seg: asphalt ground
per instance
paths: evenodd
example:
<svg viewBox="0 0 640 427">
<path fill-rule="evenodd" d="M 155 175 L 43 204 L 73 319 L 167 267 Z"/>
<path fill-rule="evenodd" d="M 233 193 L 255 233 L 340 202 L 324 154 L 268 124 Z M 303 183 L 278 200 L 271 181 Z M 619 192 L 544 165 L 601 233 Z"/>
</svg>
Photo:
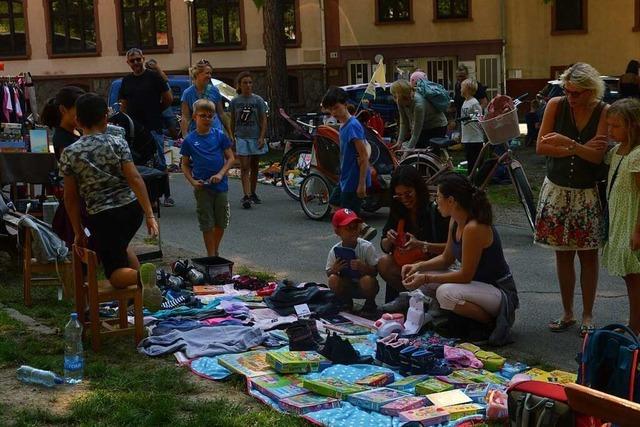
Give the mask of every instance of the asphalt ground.
<svg viewBox="0 0 640 427">
<path fill-rule="evenodd" d="M 314 221 L 307 218 L 301 210 L 299 203 L 289 198 L 280 187 L 258 184 L 258 193 L 264 202 L 245 211 L 240 205 L 241 188 L 239 179 L 229 179 L 229 197 L 231 205 L 231 220 L 222 242 L 220 254 L 238 264 L 274 273 L 295 281 L 313 281 L 326 283 L 324 268 L 328 251 L 337 240 L 329 221 Z M 501 354 L 531 363 L 545 363 L 575 372 L 577 367 L 575 357 L 582 343 L 577 325 L 562 333 L 553 333 L 547 330 L 547 323 L 562 313 L 553 252 L 533 244 L 531 230 L 525 225 L 524 214 L 521 210 L 496 208 L 495 215 L 497 228 L 501 236 L 506 258 L 511 268 L 518 287 L 520 304 L 513 330 L 514 343 L 497 350 Z M 162 243 L 172 248 L 171 253 L 184 253 L 188 256 L 205 253 L 204 244 L 197 223 L 194 197 L 190 186 L 181 174 L 172 174 L 171 179 L 172 193 L 176 206 L 162 209 L 161 222 Z M 595 324 L 602 326 L 611 323 L 628 322 L 628 307 L 625 284 L 621 278 L 611 277 L 601 269 L 594 315 Z M 382 209 L 365 220 L 380 230 L 385 221 L 388 210 Z M 579 317 L 582 309 L 580 288 L 578 283 L 575 300 L 575 314 Z M 380 234 L 373 241 L 378 249 Z M 380 301 L 385 293 L 382 289 L 379 295 Z M 518 221 L 518 211 L 522 212 L 521 221 Z"/>
</svg>

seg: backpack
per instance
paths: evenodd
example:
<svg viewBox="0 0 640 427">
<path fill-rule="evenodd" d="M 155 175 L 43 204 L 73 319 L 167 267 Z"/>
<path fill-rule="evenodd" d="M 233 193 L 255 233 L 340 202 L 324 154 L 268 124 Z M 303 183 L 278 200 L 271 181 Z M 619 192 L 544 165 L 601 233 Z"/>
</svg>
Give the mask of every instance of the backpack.
<svg viewBox="0 0 640 427">
<path fill-rule="evenodd" d="M 447 90 L 442 85 L 425 79 L 418 80 L 416 90 L 433 105 L 437 111 L 442 113 L 446 112 L 449 107 L 451 99 Z"/>
<path fill-rule="evenodd" d="M 638 371 L 638 361 L 640 354 L 640 343 L 634 333 L 628 327 L 618 324 L 611 324 L 587 334 L 583 341 L 582 352 L 578 354 L 579 369 L 578 376 L 578 383 L 594 389 L 625 399 L 636 402 L 640 402 L 640 379 Z M 620 333 L 617 328 L 625 332 Z"/>
<path fill-rule="evenodd" d="M 124 129 L 125 133 L 125 138 L 130 148 L 134 164 L 137 165 L 144 165 L 154 158 L 157 149 L 155 141 L 150 131 L 146 129 L 143 125 L 135 121 L 128 115 L 122 112 L 118 112 L 109 118 L 108 122 Z"/>
<path fill-rule="evenodd" d="M 550 427 L 594 427 L 602 425 L 596 418 L 573 411 L 569 405 L 565 389 L 561 384 L 538 381 L 523 381 L 511 386 L 508 390 L 508 410 L 510 427 L 535 427 L 539 426 Z"/>
</svg>

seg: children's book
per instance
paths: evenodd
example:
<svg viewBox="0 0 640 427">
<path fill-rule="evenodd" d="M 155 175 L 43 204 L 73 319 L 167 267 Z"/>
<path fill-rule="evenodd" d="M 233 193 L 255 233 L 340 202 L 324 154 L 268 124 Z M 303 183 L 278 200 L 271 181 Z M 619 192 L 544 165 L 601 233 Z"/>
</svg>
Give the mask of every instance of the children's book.
<svg viewBox="0 0 640 427">
<path fill-rule="evenodd" d="M 373 387 L 382 387 L 387 385 L 394 381 L 395 375 L 391 372 L 380 372 L 368 375 L 355 381 L 356 384 Z"/>
<path fill-rule="evenodd" d="M 283 410 L 300 415 L 320 410 L 340 407 L 340 400 L 334 398 L 309 394 L 302 394 L 280 400 L 279 405 Z"/>
<path fill-rule="evenodd" d="M 274 400 L 278 401 L 282 399 L 302 394 L 308 393 L 308 391 L 302 387 L 302 380 L 296 375 L 286 375 L 270 374 L 251 378 L 249 381 L 250 387 L 255 389 Z"/>
<path fill-rule="evenodd" d="M 430 377 L 427 375 L 411 375 L 390 384 L 387 387 L 402 391 L 413 392 L 415 389 L 415 385 L 426 380 Z"/>
<path fill-rule="evenodd" d="M 306 379 L 303 380 L 303 387 L 308 390 L 321 395 L 342 399 L 351 394 L 367 390 L 367 387 L 355 384 L 348 383 L 344 381 L 334 378 L 321 378 L 316 380 Z"/>
<path fill-rule="evenodd" d="M 380 408 L 380 412 L 385 415 L 393 416 L 394 417 L 398 417 L 400 413 L 429 405 L 429 402 L 427 398 L 418 396 L 405 396 L 384 405 Z"/>
<path fill-rule="evenodd" d="M 252 377 L 275 373 L 272 367 L 267 363 L 265 351 L 252 351 L 238 354 L 228 354 L 219 356 L 218 363 L 231 371 L 247 377 Z"/>
<path fill-rule="evenodd" d="M 347 399 L 349 403 L 367 410 L 380 412 L 381 407 L 400 398 L 411 396 L 410 393 L 400 391 L 388 388 L 377 388 L 360 392 L 349 395 Z"/>
<path fill-rule="evenodd" d="M 430 394 L 426 395 L 426 396 L 433 405 L 441 407 L 446 407 L 450 406 L 463 404 L 472 402 L 472 399 L 461 390 L 457 389 L 453 390 Z"/>
<path fill-rule="evenodd" d="M 416 384 L 415 389 L 415 393 L 418 395 L 425 395 L 451 390 L 454 388 L 453 385 L 446 383 L 435 378 L 430 378 L 425 381 Z"/>
<path fill-rule="evenodd" d="M 266 355 L 266 360 L 270 367 L 274 368 L 276 372 L 283 373 L 305 373 L 322 371 L 332 363 L 317 352 L 311 351 L 292 351 L 288 352 L 274 351 L 268 351 Z"/>
<path fill-rule="evenodd" d="M 224 285 L 193 285 L 193 291 L 195 295 L 211 295 L 220 294 L 224 293 Z"/>
<path fill-rule="evenodd" d="M 350 261 L 357 259 L 357 257 L 354 249 L 342 246 L 334 247 L 334 253 L 336 258 L 340 260 L 344 260 L 346 263 L 346 267 L 340 273 L 344 275 L 353 279 L 358 279 L 361 277 L 361 273 L 358 271 L 350 268 Z"/>
<path fill-rule="evenodd" d="M 48 140 L 47 133 L 46 129 L 31 129 L 29 132 L 30 143 L 31 147 L 31 152 L 36 153 L 45 153 L 49 152 Z"/>
<path fill-rule="evenodd" d="M 449 420 L 449 413 L 443 408 L 432 406 L 423 407 L 399 413 L 400 421 L 404 423 L 409 422 L 417 422 L 424 426 L 432 426 L 445 423 Z"/>
</svg>

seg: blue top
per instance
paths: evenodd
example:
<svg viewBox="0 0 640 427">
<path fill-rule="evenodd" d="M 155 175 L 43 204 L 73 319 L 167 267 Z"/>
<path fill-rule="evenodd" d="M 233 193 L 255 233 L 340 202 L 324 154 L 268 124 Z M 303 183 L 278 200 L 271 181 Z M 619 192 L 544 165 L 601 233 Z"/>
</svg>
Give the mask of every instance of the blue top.
<svg viewBox="0 0 640 427">
<path fill-rule="evenodd" d="M 262 120 L 266 112 L 266 105 L 264 100 L 259 95 L 251 94 L 250 96 L 238 95 L 231 100 L 230 107 L 231 112 L 234 116 L 234 123 L 235 129 L 233 129 L 235 137 L 239 138 L 256 139 L 260 136 Z"/>
<path fill-rule="evenodd" d="M 494 285 L 501 279 L 511 274 L 509 267 L 504 257 L 501 241 L 497 230 L 492 225 L 491 229 L 493 234 L 493 241 L 491 245 L 483 250 L 473 280 Z M 452 230 L 452 248 L 454 257 L 457 261 L 462 262 L 462 240 L 456 240 L 456 228 L 455 224 Z"/>
<path fill-rule="evenodd" d="M 353 140 L 361 140 L 366 143 L 364 130 L 361 124 L 355 117 L 351 116 L 340 128 L 340 188 L 342 192 L 356 192 L 358 185 L 360 172 L 358 162 L 358 154 Z M 371 186 L 371 176 L 370 171 L 367 171 L 366 180 L 366 187 Z"/>
<path fill-rule="evenodd" d="M 206 181 L 221 170 L 225 161 L 224 150 L 231 147 L 231 142 L 227 136 L 221 130 L 212 128 L 208 134 L 201 135 L 196 131 L 190 132 L 184 140 L 180 150 L 180 155 L 189 156 L 192 162 L 192 172 L 194 179 Z M 228 192 L 228 187 L 226 174 L 218 184 L 206 184 L 206 187 L 216 192 Z"/>
<path fill-rule="evenodd" d="M 208 99 L 217 105 L 218 102 L 222 99 L 218 88 L 212 84 L 208 84 L 202 93 L 198 93 L 197 88 L 193 84 L 183 91 L 181 102 L 186 102 L 189 110 L 190 117 L 189 132 L 195 131 L 195 121 L 191 117 L 193 114 L 193 104 L 200 99 Z M 211 127 L 224 131 L 224 128 L 219 118 L 217 110 Z"/>
</svg>

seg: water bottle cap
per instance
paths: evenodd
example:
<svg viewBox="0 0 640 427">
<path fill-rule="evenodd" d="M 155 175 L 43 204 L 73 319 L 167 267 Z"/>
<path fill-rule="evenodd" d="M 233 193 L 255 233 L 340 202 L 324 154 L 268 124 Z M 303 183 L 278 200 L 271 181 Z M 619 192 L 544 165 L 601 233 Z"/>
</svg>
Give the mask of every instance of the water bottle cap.
<svg viewBox="0 0 640 427">
<path fill-rule="evenodd" d="M 73 320 L 77 320 L 78 316 L 79 315 L 75 312 L 72 312 L 71 315 L 71 319 Z"/>
</svg>

